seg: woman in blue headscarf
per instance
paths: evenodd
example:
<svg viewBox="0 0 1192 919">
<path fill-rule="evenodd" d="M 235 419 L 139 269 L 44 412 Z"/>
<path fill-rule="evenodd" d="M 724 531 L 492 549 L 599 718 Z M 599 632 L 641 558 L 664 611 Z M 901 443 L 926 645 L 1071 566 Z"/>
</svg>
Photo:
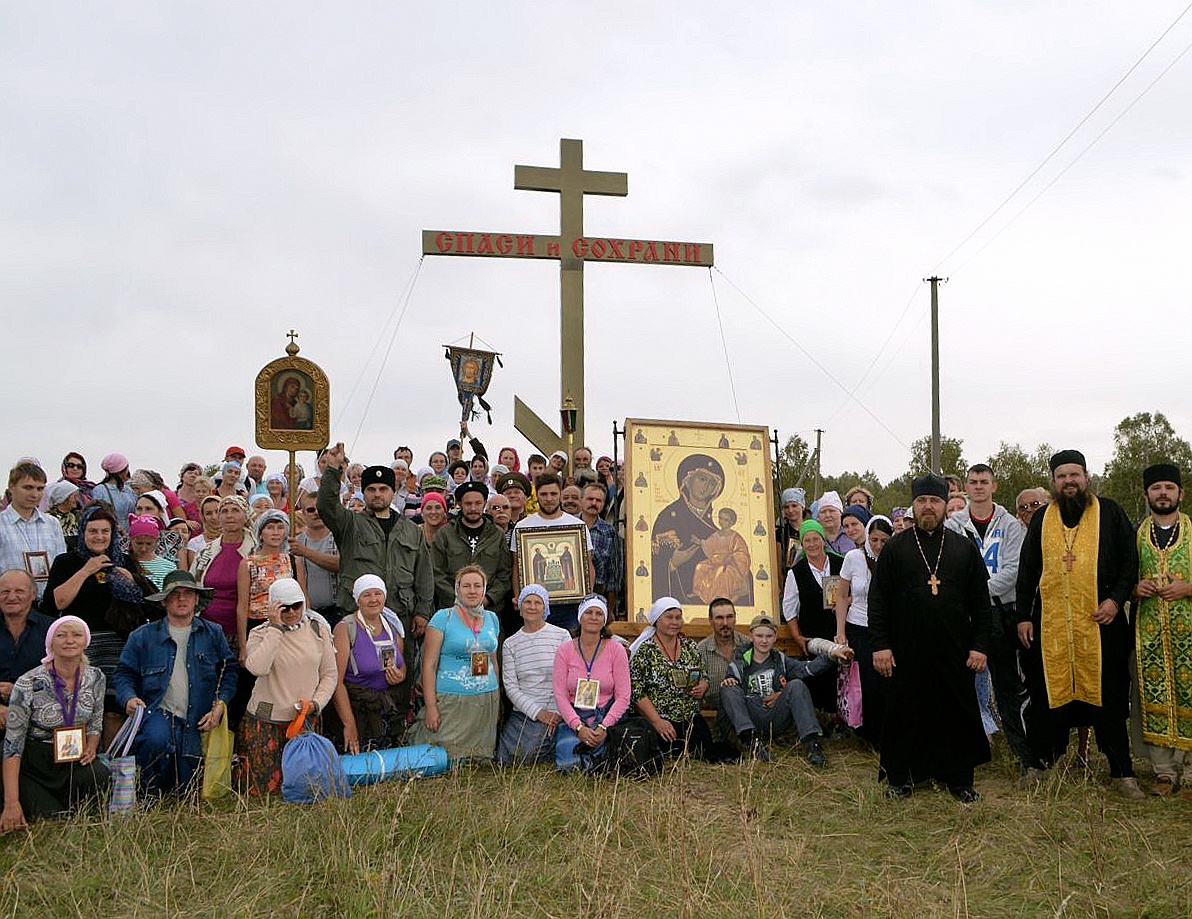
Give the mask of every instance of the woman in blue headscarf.
<svg viewBox="0 0 1192 919">
<path fill-rule="evenodd" d="M 554 660 L 557 649 L 572 638 L 568 631 L 545 621 L 550 614 L 549 593 L 540 584 L 527 584 L 518 596 L 518 607 L 524 626 L 505 641 L 502 650 L 502 679 L 505 691 L 513 707 L 499 738 L 498 761 L 501 765 L 550 761 L 554 754 L 556 729 L 561 721 L 554 698 L 553 685 Z"/>
<path fill-rule="evenodd" d="M 52 563 L 40 611 L 50 616 L 73 615 L 83 620 L 90 630 L 89 660 L 103 672 L 110 686 L 120 654 L 131 630 L 147 621 L 144 597 L 155 592 L 153 585 L 144 576 L 135 560 L 126 556 L 120 546 L 115 516 L 104 505 L 97 503 L 89 506 L 82 514 L 77 542 L 73 550 L 58 556 Z M 115 730 L 124 715 L 115 702 L 114 693 L 108 693 L 109 730 Z M 153 618 L 161 618 L 162 612 L 158 609 Z"/>
</svg>

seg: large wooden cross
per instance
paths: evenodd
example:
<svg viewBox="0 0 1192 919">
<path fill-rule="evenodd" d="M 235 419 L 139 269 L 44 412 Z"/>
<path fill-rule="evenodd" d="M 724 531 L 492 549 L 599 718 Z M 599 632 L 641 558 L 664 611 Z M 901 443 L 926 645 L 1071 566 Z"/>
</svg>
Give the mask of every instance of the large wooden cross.
<svg viewBox="0 0 1192 919">
<path fill-rule="evenodd" d="M 583 203 L 585 194 L 627 196 L 627 174 L 584 170 L 582 140 L 561 139 L 559 168 L 515 165 L 515 189 L 556 192 L 560 195 L 560 232 L 558 236 L 488 232 L 422 231 L 423 255 L 471 256 L 555 259 L 560 262 L 561 296 L 560 347 L 560 405 L 570 396 L 577 408 L 574 445 L 585 445 L 583 274 L 585 261 L 712 267 L 713 249 L 712 244 L 595 237 L 585 237 L 583 227 Z M 514 422 L 517 429 L 544 455 L 567 448 L 568 442 L 515 395 Z"/>
</svg>

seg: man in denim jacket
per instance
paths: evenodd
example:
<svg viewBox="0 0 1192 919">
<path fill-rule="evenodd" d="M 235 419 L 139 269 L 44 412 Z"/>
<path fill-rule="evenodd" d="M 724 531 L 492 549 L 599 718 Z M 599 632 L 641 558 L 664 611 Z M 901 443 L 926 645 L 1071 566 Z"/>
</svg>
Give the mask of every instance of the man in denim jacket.
<svg viewBox="0 0 1192 919">
<path fill-rule="evenodd" d="M 237 660 L 219 626 L 197 616 L 200 598 L 208 599 L 213 591 L 199 587 L 190 571 L 173 571 L 165 577 L 162 591 L 146 599 L 164 604 L 166 617 L 133 630 L 121 655 L 113 680 L 117 702 L 131 716 L 137 707 L 147 706 L 147 712 L 133 748 L 140 770 L 143 791 L 150 796 L 185 790 L 194 778 L 202 757 L 201 734 L 217 727 L 237 686 Z"/>
</svg>

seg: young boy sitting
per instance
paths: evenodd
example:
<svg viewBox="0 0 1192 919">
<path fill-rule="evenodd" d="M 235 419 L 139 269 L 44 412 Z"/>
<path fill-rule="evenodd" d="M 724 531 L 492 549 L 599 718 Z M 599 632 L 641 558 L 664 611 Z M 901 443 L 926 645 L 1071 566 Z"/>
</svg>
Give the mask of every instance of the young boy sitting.
<svg viewBox="0 0 1192 919">
<path fill-rule="evenodd" d="M 809 762 L 816 767 L 826 766 L 826 757 L 820 742 L 821 732 L 810 693 L 803 680 L 828 670 L 835 661 L 845 662 L 852 659 L 853 649 L 822 639 L 808 640 L 808 652 L 816 655 L 810 662 L 791 658 L 773 649 L 777 634 L 775 624 L 768 616 L 758 615 L 750 624 L 751 645 L 738 650 L 721 685 L 720 713 L 731 725 L 744 749 L 761 761 L 770 760 L 769 745 L 774 737 L 794 725 Z"/>
</svg>

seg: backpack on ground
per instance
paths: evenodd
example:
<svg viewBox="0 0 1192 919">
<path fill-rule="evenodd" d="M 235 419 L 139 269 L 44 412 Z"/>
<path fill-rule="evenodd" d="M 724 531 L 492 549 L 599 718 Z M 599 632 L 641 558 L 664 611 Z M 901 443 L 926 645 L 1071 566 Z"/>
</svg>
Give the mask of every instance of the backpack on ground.
<svg viewBox="0 0 1192 919">
<path fill-rule="evenodd" d="M 609 727 L 606 742 L 594 751 L 581 751 L 581 761 L 586 772 L 593 775 L 618 775 L 635 778 L 646 778 L 656 775 L 661 771 L 664 759 L 657 734 L 646 719 L 639 717 L 628 717 Z"/>
</svg>

